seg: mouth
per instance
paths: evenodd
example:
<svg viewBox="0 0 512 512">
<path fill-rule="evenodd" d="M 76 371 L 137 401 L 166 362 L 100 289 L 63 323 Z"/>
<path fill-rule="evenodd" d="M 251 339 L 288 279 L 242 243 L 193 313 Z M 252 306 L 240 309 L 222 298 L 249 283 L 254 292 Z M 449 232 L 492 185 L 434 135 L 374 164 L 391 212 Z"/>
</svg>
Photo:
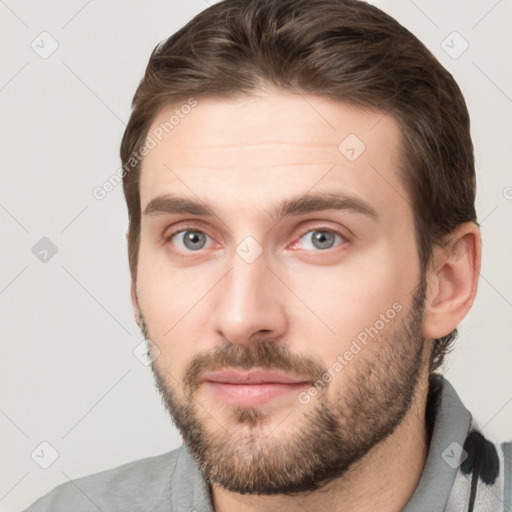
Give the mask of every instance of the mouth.
<svg viewBox="0 0 512 512">
<path fill-rule="evenodd" d="M 294 378 L 278 372 L 265 372 L 261 371 L 241 372 L 231 370 L 225 371 L 208 373 L 203 378 L 201 384 L 218 399 L 229 404 L 244 407 L 256 407 L 264 405 L 279 398 L 285 397 L 293 393 L 297 393 L 303 388 L 311 385 L 311 381 L 299 378 Z"/>
</svg>

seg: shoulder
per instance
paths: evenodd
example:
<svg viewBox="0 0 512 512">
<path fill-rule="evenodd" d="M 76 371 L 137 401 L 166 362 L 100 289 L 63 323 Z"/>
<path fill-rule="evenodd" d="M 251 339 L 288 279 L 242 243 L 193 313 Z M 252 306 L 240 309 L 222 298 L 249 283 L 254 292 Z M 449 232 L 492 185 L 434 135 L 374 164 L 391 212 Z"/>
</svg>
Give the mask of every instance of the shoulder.
<svg viewBox="0 0 512 512">
<path fill-rule="evenodd" d="M 144 510 L 152 504 L 158 504 L 162 496 L 167 496 L 171 491 L 171 477 L 174 472 L 182 447 L 160 455 L 138 460 L 107 470 L 87 476 L 68 481 L 60 485 L 31 505 L 25 512 L 55 512 L 72 510 L 78 512 L 121 510 Z"/>
<path fill-rule="evenodd" d="M 502 511 L 511 510 L 512 504 L 512 441 L 498 441 L 486 438 L 478 429 L 471 429 L 464 444 L 463 450 L 465 457 L 461 461 L 455 482 L 450 505 L 446 511 L 459 510 L 454 504 L 463 497 L 469 501 L 458 504 L 476 512 L 491 510 Z"/>
<path fill-rule="evenodd" d="M 505 480 L 504 489 L 504 494 L 505 504 L 512 507 L 512 440 L 508 440 L 510 441 L 502 442 L 499 446 L 503 457 L 504 465 L 503 471 Z"/>
</svg>

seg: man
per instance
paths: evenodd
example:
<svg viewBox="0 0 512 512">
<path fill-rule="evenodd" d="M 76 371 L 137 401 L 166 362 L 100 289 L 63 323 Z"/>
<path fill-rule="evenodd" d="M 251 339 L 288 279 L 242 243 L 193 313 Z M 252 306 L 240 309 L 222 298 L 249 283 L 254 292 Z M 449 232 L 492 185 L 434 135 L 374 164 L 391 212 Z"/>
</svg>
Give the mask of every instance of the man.
<svg viewBox="0 0 512 512">
<path fill-rule="evenodd" d="M 485 438 L 449 382 L 437 372 L 475 298 L 482 249 L 475 211 L 475 174 L 468 113 L 462 94 L 451 76 L 414 36 L 377 8 L 357 0 L 226 0 L 208 8 L 154 50 L 133 102 L 133 111 L 121 144 L 124 186 L 130 221 L 128 240 L 134 314 L 148 342 L 156 383 L 184 443 L 179 449 L 61 485 L 27 510 L 31 512 L 56 510 L 203 511 L 229 512 L 270 510 L 289 511 L 499 511 L 512 509 L 512 443 L 494 443 Z"/>
</svg>

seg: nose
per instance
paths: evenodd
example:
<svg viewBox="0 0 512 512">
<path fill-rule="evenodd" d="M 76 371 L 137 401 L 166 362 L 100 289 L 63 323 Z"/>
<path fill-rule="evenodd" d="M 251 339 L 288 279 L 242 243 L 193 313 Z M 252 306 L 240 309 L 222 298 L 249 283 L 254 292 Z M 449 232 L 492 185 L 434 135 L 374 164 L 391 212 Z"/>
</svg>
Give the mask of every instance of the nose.
<svg viewBox="0 0 512 512">
<path fill-rule="evenodd" d="M 268 267 L 264 252 L 255 261 L 247 262 L 234 251 L 231 261 L 231 269 L 216 288 L 215 305 L 212 317 L 212 325 L 215 332 L 224 340 L 235 344 L 246 345 L 251 343 L 258 339 L 272 339 L 280 337 L 287 331 L 287 318 L 284 305 L 286 298 L 283 285 Z"/>
</svg>

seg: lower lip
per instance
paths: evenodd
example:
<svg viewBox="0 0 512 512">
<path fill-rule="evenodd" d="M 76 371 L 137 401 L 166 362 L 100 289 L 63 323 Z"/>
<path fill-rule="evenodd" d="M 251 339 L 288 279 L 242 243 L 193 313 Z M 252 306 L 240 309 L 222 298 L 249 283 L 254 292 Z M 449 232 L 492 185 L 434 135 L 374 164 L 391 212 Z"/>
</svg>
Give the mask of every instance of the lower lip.
<svg viewBox="0 0 512 512">
<path fill-rule="evenodd" d="M 207 381 L 203 383 L 213 392 L 216 397 L 229 404 L 244 407 L 256 407 L 264 405 L 280 397 L 293 393 L 297 393 L 304 387 L 309 385 L 309 382 L 289 383 L 273 383 L 251 384 L 233 384 Z"/>
</svg>

